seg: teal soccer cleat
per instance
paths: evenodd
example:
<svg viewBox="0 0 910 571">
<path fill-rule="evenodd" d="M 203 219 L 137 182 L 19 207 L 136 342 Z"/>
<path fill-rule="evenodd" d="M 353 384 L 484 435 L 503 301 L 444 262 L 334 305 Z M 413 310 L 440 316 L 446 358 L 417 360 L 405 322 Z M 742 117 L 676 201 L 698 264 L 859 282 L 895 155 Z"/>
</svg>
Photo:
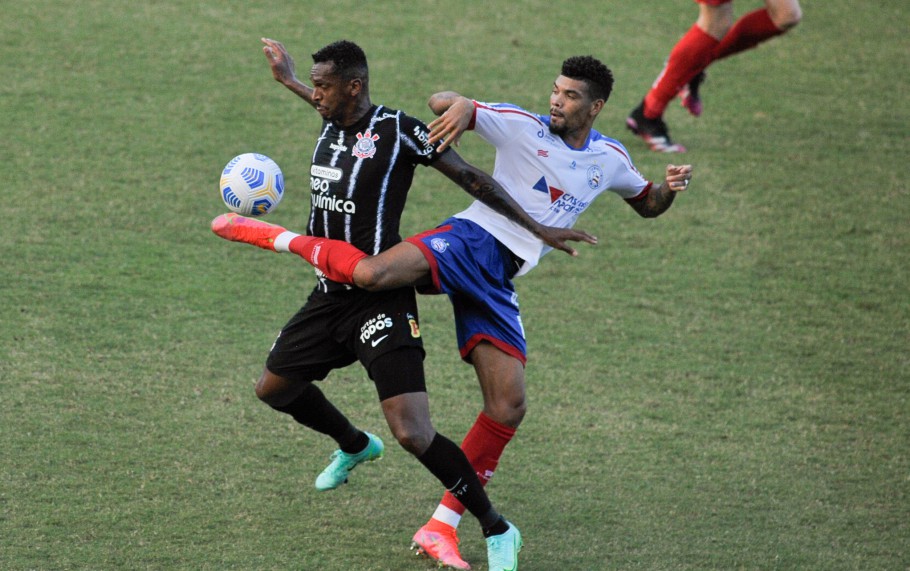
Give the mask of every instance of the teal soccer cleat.
<svg viewBox="0 0 910 571">
<path fill-rule="evenodd" d="M 489 571 L 518 571 L 518 554 L 521 549 L 523 544 L 520 532 L 513 524 L 509 523 L 509 529 L 503 534 L 491 536 L 486 539 L 488 551 L 488 565 Z"/>
<path fill-rule="evenodd" d="M 382 458 L 384 450 L 384 444 L 380 438 L 370 433 L 366 433 L 369 439 L 367 447 L 361 452 L 354 454 L 345 453 L 339 449 L 332 454 L 332 461 L 316 479 L 315 485 L 318 490 L 325 491 L 334 489 L 346 483 L 350 472 L 359 464 Z"/>
</svg>

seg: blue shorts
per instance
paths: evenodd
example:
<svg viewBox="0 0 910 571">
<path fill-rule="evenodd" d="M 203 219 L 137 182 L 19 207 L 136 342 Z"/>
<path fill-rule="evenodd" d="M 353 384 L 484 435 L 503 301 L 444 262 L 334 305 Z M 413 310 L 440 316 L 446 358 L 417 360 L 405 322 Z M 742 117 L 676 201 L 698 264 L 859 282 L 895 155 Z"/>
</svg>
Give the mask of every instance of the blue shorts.
<svg viewBox="0 0 910 571">
<path fill-rule="evenodd" d="M 470 353 L 479 342 L 486 341 L 526 364 L 526 342 L 516 294 L 511 279 L 520 263 L 505 246 L 477 224 L 467 219 L 450 218 L 437 228 L 405 239 L 420 248 L 430 265 L 433 287 L 421 293 L 446 293 L 453 304 L 459 350 L 463 359 L 470 363 Z"/>
</svg>

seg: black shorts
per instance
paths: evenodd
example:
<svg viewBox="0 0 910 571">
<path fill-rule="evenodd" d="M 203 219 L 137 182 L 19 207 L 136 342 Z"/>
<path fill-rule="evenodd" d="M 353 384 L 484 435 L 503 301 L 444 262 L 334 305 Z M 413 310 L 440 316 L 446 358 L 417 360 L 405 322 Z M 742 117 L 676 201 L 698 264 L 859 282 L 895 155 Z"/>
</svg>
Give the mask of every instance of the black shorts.
<svg viewBox="0 0 910 571">
<path fill-rule="evenodd" d="M 369 292 L 358 289 L 328 293 L 313 290 L 306 303 L 283 328 L 272 347 L 266 363 L 268 370 L 275 374 L 293 381 L 311 381 L 324 379 L 330 371 L 360 361 L 368 372 L 375 358 L 397 349 L 411 347 L 419 349 L 421 358 L 425 355 L 420 335 L 416 297 L 413 287 L 380 292 Z"/>
</svg>

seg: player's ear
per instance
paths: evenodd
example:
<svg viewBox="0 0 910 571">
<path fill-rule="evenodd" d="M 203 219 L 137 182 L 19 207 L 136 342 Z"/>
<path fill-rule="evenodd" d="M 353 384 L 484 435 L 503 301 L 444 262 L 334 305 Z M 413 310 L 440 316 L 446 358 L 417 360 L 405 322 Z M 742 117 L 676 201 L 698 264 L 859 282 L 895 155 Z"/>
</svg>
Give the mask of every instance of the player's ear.
<svg viewBox="0 0 910 571">
<path fill-rule="evenodd" d="M 605 104 L 605 99 L 596 99 L 592 104 L 590 112 L 592 118 L 597 116 L 603 108 Z"/>
<path fill-rule="evenodd" d="M 349 90 L 352 97 L 358 96 L 361 92 L 363 88 L 363 84 L 362 79 L 356 78 L 349 81 Z"/>
</svg>

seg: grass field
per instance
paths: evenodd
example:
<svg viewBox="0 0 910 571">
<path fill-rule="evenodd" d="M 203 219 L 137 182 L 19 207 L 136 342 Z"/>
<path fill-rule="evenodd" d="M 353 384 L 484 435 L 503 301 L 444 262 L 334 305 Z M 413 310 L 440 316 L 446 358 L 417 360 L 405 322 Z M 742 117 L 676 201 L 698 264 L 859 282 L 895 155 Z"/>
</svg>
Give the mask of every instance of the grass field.
<svg viewBox="0 0 910 571">
<path fill-rule="evenodd" d="M 804 22 L 790 34 L 710 69 L 704 117 L 693 120 L 675 103 L 666 116 L 675 137 L 691 149 L 684 158 L 653 155 L 622 126 L 696 12 L 691 0 L 656 2 L 351 2 L 139 2 L 5 2 L 0 27 L 0 124 L 4 205 L 0 239 L 0 570 L 429 570 L 432 566 L 408 553 L 410 536 L 435 508 L 440 486 L 389 436 L 368 378 L 355 366 L 333 374 L 324 389 L 357 424 L 387 439 L 385 460 L 361 469 L 343 490 L 321 495 L 312 486 L 333 445 L 259 403 L 252 390 L 273 337 L 313 285 L 312 270 L 294 259 L 220 241 L 207 228 L 222 209 L 216 186 L 222 164 L 241 151 L 266 152 L 284 168 L 289 194 L 269 220 L 299 228 L 308 213 L 308 165 L 319 117 L 271 79 L 258 39 L 271 36 L 285 42 L 306 77 L 312 51 L 340 37 L 358 41 L 370 56 L 373 100 L 430 119 L 426 98 L 448 88 L 488 101 L 507 100 L 543 113 L 560 62 L 569 55 L 593 53 L 612 66 L 617 86 L 596 127 L 624 141 L 644 175 L 657 178 L 668 160 L 695 164 L 694 184 L 664 217 L 646 222 L 616 199 L 604 198 L 578 224 L 602 239 L 575 259 L 554 253 L 518 284 L 529 342 L 529 413 L 488 491 L 500 509 L 523 529 L 522 571 L 681 570 L 907 570 L 910 566 L 910 189 L 903 171 L 910 152 L 909 6 L 898 0 L 884 0 L 869 8 L 844 0 L 804 3 Z M 471 369 L 457 359 L 450 309 L 444 297 L 421 297 L 431 401 L 438 429 L 458 441 L 476 416 L 481 398 Z M 406 233 L 426 229 L 467 204 L 468 196 L 428 169 L 418 174 L 404 223 Z M 484 571 L 486 551 L 476 523 L 464 522 L 462 554 Z M 469 134 L 459 152 L 490 169 L 491 149 Z M 759 3 L 739 1 L 738 12 Z"/>
</svg>

